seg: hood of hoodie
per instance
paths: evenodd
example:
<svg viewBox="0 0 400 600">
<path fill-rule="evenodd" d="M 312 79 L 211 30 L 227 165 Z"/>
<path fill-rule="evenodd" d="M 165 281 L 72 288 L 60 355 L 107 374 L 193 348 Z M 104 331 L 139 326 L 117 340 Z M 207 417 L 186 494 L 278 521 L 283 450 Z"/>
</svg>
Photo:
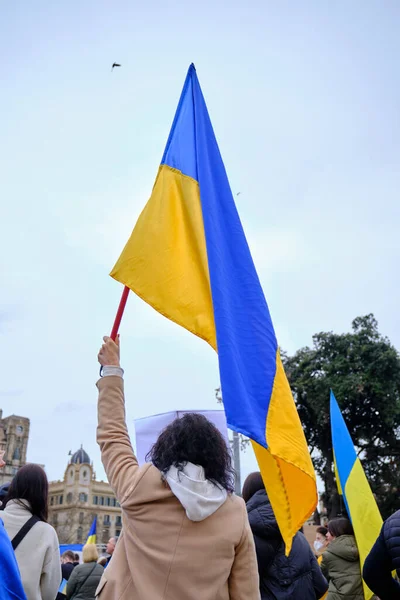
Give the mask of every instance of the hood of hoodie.
<svg viewBox="0 0 400 600">
<path fill-rule="evenodd" d="M 350 562 L 354 562 L 359 560 L 359 553 L 354 536 L 350 535 L 344 535 L 337 538 L 330 543 L 327 549 L 330 553 L 335 555 L 345 560 Z"/>
<path fill-rule="evenodd" d="M 185 509 L 187 517 L 192 521 L 198 522 L 206 519 L 219 509 L 225 502 L 227 498 L 227 492 L 205 478 L 204 468 L 200 466 L 190 463 L 186 463 L 182 470 L 178 470 L 176 466 L 171 466 L 167 473 L 165 474 L 165 478 L 172 492 Z"/>
<path fill-rule="evenodd" d="M 278 525 L 271 505 L 265 490 L 258 490 L 248 501 L 246 505 L 249 519 L 253 533 L 258 536 L 269 540 L 273 539 L 280 540 L 282 539 Z"/>
</svg>

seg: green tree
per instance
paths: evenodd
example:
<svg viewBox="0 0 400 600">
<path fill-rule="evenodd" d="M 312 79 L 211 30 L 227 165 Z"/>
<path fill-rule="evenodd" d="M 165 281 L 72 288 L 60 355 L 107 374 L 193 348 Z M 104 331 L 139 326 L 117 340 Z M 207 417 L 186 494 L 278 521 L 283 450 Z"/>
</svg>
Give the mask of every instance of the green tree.
<svg viewBox="0 0 400 600">
<path fill-rule="evenodd" d="M 341 510 L 334 475 L 329 413 L 329 402 L 330 388 L 334 392 L 384 518 L 400 507 L 400 356 L 388 339 L 380 334 L 375 317 L 372 314 L 354 319 L 351 333 L 341 334 L 324 332 L 313 335 L 313 347 L 300 349 L 293 357 L 283 356 L 286 371 L 310 448 L 316 470 L 325 483 L 325 501 L 329 516 L 336 516 Z"/>
</svg>

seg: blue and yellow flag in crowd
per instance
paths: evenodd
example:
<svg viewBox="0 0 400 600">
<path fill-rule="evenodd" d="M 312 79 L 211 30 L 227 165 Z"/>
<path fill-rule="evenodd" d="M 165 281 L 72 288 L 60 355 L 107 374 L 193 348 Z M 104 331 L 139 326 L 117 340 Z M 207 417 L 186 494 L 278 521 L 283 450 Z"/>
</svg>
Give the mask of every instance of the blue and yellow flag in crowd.
<svg viewBox="0 0 400 600">
<path fill-rule="evenodd" d="M 111 274 L 115 279 L 128 287 L 160 313 L 206 341 L 218 352 L 223 401 L 229 427 L 251 439 L 272 506 L 288 551 L 295 533 L 315 509 L 317 502 L 316 479 L 304 434 L 282 364 L 275 334 L 268 308 L 237 211 L 194 65 L 189 70 L 151 196 Z"/>
<path fill-rule="evenodd" d="M 67 583 L 68 583 L 66 579 L 62 579 L 62 581 L 59 588 L 58 593 L 64 595 L 66 595 L 67 591 Z"/>
<path fill-rule="evenodd" d="M 97 517 L 95 517 L 91 526 L 86 543 L 87 544 L 96 544 L 96 533 L 97 521 Z"/>
<path fill-rule="evenodd" d="M 347 511 L 353 526 L 360 557 L 361 569 L 362 569 L 366 558 L 379 535 L 383 522 L 373 494 L 356 451 L 335 397 L 331 390 L 330 405 L 332 440 L 339 493 L 343 496 Z M 364 582 L 364 594 L 366 600 L 372 598 L 373 594 Z"/>
<path fill-rule="evenodd" d="M 27 600 L 22 583 L 19 569 L 11 542 L 6 531 L 2 520 L 0 518 L 0 599 Z"/>
<path fill-rule="evenodd" d="M 339 496 L 343 496 L 343 493 L 341 485 L 338 471 L 337 466 L 336 458 L 334 450 L 333 451 L 334 471 L 338 492 Z"/>
</svg>

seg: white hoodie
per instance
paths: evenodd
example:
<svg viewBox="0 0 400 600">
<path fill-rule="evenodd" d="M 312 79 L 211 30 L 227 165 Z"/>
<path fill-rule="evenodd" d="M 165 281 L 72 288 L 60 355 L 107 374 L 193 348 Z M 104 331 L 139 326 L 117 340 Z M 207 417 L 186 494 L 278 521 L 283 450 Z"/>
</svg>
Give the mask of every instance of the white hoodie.
<svg viewBox="0 0 400 600">
<path fill-rule="evenodd" d="M 187 462 L 180 472 L 175 466 L 171 466 L 165 476 L 165 478 L 173 493 L 185 509 L 187 517 L 192 521 L 196 522 L 205 520 L 215 512 L 223 505 L 227 498 L 227 492 L 205 478 L 204 468 L 200 466 Z"/>
</svg>

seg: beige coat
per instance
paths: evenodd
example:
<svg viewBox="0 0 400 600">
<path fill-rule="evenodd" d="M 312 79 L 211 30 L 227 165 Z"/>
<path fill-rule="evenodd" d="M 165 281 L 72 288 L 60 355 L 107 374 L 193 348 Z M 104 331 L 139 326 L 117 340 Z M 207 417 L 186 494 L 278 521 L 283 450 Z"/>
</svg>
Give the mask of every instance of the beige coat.
<svg viewBox="0 0 400 600">
<path fill-rule="evenodd" d="M 201 522 L 190 522 L 182 505 L 162 480 L 160 472 L 150 463 L 140 467 L 133 452 L 125 421 L 123 380 L 116 376 L 107 376 L 98 381 L 99 396 L 97 440 L 101 449 L 102 459 L 108 479 L 122 507 L 123 530 L 110 563 L 106 569 L 97 591 L 100 600 L 259 600 L 259 579 L 253 537 L 249 526 L 245 504 L 241 499 L 231 495 L 216 512 Z"/>
</svg>

